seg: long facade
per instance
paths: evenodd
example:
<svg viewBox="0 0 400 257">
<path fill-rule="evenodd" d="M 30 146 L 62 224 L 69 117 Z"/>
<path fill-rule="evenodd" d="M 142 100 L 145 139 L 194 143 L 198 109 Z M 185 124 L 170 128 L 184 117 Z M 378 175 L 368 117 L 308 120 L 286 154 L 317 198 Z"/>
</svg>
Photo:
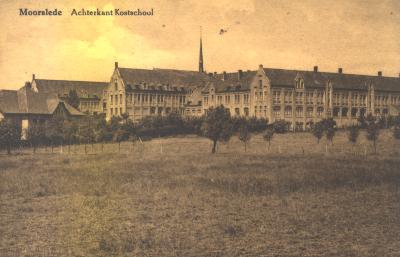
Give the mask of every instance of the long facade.
<svg viewBox="0 0 400 257">
<path fill-rule="evenodd" d="M 224 73 L 218 76 L 205 87 L 202 93 L 202 114 L 206 113 L 209 108 L 221 105 L 225 106 L 233 116 L 238 116 L 266 118 L 271 122 L 279 120 L 284 120 L 288 122 L 293 130 L 302 130 L 308 128 L 314 123 L 324 118 L 334 117 L 339 127 L 343 127 L 356 123 L 360 116 L 365 116 L 370 113 L 377 116 L 399 115 L 400 105 L 400 78 L 392 77 L 384 77 L 380 71 L 377 76 L 345 74 L 340 67 L 337 73 L 318 72 L 318 66 L 311 71 L 301 71 L 263 68 L 261 64 L 257 71 L 238 72 L 228 74 Z"/>
</svg>

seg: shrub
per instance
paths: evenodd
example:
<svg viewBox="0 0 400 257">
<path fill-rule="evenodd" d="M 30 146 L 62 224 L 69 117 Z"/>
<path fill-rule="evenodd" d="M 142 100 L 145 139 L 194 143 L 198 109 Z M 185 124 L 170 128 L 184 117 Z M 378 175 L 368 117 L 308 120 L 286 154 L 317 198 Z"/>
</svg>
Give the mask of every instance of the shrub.
<svg viewBox="0 0 400 257">
<path fill-rule="evenodd" d="M 275 121 L 273 124 L 274 131 L 279 134 L 282 134 L 288 132 L 290 124 L 289 122 L 282 120 L 277 120 L 279 121 Z"/>
</svg>

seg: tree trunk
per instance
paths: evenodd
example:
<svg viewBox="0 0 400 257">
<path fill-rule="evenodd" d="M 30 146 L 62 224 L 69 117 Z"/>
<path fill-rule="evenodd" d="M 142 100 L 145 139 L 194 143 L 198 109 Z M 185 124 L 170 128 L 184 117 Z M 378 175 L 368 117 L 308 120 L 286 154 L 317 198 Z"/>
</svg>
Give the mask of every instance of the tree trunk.
<svg viewBox="0 0 400 257">
<path fill-rule="evenodd" d="M 103 142 L 102 144 L 101 142 L 101 152 L 103 152 L 104 146 Z"/>
<path fill-rule="evenodd" d="M 11 153 L 11 145 L 9 144 L 7 144 L 7 154 L 10 155 Z"/>
<path fill-rule="evenodd" d="M 70 142 L 68 145 L 68 154 L 70 154 Z"/>
<path fill-rule="evenodd" d="M 84 147 L 85 154 L 87 154 L 87 144 L 85 142 Z"/>
<path fill-rule="evenodd" d="M 121 144 L 122 143 L 118 142 L 119 154 L 120 152 L 121 148 L 120 150 L 121 146 L 120 148 Z"/>
<path fill-rule="evenodd" d="M 216 150 L 217 142 L 217 140 L 215 140 L 213 141 L 212 154 L 215 154 Z"/>
<path fill-rule="evenodd" d="M 247 152 L 247 143 L 245 142 L 244 144 L 245 148 L 245 152 Z"/>
<path fill-rule="evenodd" d="M 270 149 L 271 145 L 271 141 L 268 141 L 268 152 Z"/>
<path fill-rule="evenodd" d="M 377 153 L 376 140 L 373 141 L 374 151 L 375 156 Z"/>
<path fill-rule="evenodd" d="M 54 153 L 54 146 L 52 142 L 51 147 L 51 152 Z"/>
</svg>

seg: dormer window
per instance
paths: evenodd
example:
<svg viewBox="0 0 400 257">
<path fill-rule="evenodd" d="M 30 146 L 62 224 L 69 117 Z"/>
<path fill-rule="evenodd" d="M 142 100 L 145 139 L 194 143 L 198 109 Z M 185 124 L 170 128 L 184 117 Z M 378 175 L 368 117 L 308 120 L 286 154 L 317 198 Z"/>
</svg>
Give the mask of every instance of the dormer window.
<svg viewBox="0 0 400 257">
<path fill-rule="evenodd" d="M 297 79 L 295 83 L 296 87 L 296 89 L 304 89 L 304 81 L 301 79 Z"/>
</svg>

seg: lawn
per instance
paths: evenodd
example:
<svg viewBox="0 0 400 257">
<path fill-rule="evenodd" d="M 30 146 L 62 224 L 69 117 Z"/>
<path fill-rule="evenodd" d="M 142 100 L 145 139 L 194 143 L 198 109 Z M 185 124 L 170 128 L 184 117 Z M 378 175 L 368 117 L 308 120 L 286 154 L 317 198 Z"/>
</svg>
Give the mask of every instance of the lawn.
<svg viewBox="0 0 400 257">
<path fill-rule="evenodd" d="M 0 154 L 0 256 L 278 256 L 400 256 L 400 145 L 387 131 L 381 134 L 376 155 L 364 134 L 360 134 L 360 142 L 354 146 L 347 142 L 346 133 L 339 132 L 332 145 L 323 139 L 319 145 L 309 133 L 275 135 L 270 150 L 259 135 L 253 137 L 246 153 L 242 143 L 235 137 L 229 143 L 220 145 L 216 155 L 210 154 L 212 144 L 209 140 L 193 136 L 166 138 L 138 143 L 133 147 L 130 143 L 123 143 L 119 152 L 117 144 L 106 144 L 102 153 L 100 145 L 88 146 L 88 154 L 84 154 L 84 146 L 73 146 L 69 155 L 65 149 L 39 149 L 35 155 L 30 149 L 23 149 L 12 155 Z"/>
</svg>

